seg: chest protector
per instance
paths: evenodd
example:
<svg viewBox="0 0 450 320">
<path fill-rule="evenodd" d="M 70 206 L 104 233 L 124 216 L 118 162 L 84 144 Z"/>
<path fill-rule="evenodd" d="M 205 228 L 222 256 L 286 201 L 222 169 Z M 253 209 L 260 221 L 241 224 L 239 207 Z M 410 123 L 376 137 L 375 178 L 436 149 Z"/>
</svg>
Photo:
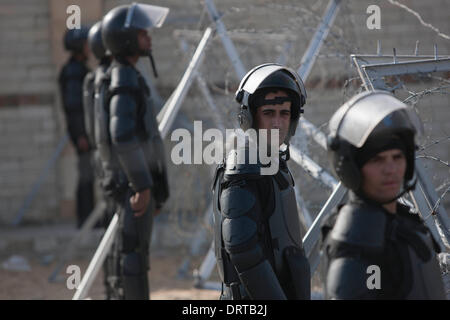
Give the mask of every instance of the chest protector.
<svg viewBox="0 0 450 320">
<path fill-rule="evenodd" d="M 267 254 L 266 258 L 270 261 L 277 277 L 288 299 L 310 299 L 310 267 L 302 246 L 302 236 L 292 176 L 287 168 L 270 177 L 273 188 L 273 195 L 275 202 L 274 210 L 267 219 L 261 217 L 262 226 L 261 230 L 260 243 L 265 246 L 264 250 Z M 219 274 L 222 280 L 227 286 L 234 282 L 239 280 L 223 248 L 223 243 L 217 235 L 221 235 L 221 222 L 223 216 L 220 211 L 220 195 L 222 191 L 223 176 L 225 172 L 229 176 L 237 174 L 252 175 L 258 175 L 260 167 L 256 165 L 239 165 L 225 171 L 226 165 L 222 164 L 217 168 L 214 183 L 214 200 L 213 205 L 215 225 L 215 250 Z"/>
<path fill-rule="evenodd" d="M 373 205 L 363 204 L 347 204 L 340 211 L 335 224 L 325 242 L 328 263 L 337 258 L 347 257 L 360 260 L 370 264 L 381 264 L 381 278 L 385 274 L 397 274 L 402 278 L 398 288 L 391 288 L 387 296 L 380 292 L 379 296 L 383 299 L 395 298 L 400 299 L 445 299 L 443 284 L 438 263 L 430 234 L 424 225 L 412 218 L 398 215 L 391 217 L 381 208 Z M 338 277 L 331 282 L 344 285 L 358 277 L 353 277 L 345 270 L 341 270 L 338 275 L 327 275 L 331 277 Z M 365 283 L 359 284 L 355 282 L 354 287 L 366 287 Z M 393 268 L 400 268 L 400 271 L 392 272 Z M 387 252 L 397 252 L 394 257 Z M 393 297 L 388 295 L 393 292 L 397 292 Z"/>
</svg>

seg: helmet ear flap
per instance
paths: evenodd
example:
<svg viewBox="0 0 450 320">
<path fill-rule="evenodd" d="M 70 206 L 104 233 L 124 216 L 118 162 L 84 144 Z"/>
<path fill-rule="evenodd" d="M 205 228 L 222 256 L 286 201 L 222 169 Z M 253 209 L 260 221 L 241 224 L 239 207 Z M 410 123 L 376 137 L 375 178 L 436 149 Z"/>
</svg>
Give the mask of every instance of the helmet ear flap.
<svg viewBox="0 0 450 320">
<path fill-rule="evenodd" d="M 336 151 L 338 150 L 340 146 L 340 142 L 339 137 L 330 135 L 327 139 L 327 146 L 329 150 Z"/>
<path fill-rule="evenodd" d="M 339 137 L 329 137 L 328 142 L 328 146 L 329 150 L 328 153 L 335 173 L 345 186 L 351 190 L 355 191 L 359 189 L 361 185 L 361 175 L 360 170 L 357 165 L 352 155 L 353 154 L 352 150 L 353 146 L 352 146 L 345 141 L 340 141 Z M 336 148 L 335 150 L 331 148 Z M 339 152 L 335 151 L 339 150 Z"/>
<path fill-rule="evenodd" d="M 303 107 L 306 103 L 306 98 L 303 94 L 303 92 L 301 96 L 300 95 L 301 103 L 301 110 Z M 303 111 L 302 109 L 301 113 Z"/>
<path fill-rule="evenodd" d="M 295 135 L 296 129 L 298 125 L 299 119 L 295 119 L 297 120 L 291 120 L 290 123 L 288 133 L 286 137 L 284 142 L 285 144 L 289 144 L 290 139 Z"/>
<path fill-rule="evenodd" d="M 336 171 L 338 170 L 342 170 L 342 172 L 346 172 L 345 176 L 341 175 L 337 172 L 338 175 L 342 181 L 344 185 L 348 187 L 351 190 L 357 191 L 360 188 L 361 184 L 361 176 L 359 168 L 356 165 L 354 161 L 350 161 L 346 160 L 343 161 L 339 159 L 342 163 L 338 168 L 337 166 Z"/>
<path fill-rule="evenodd" d="M 238 103 L 242 103 L 243 98 L 244 96 L 244 92 L 242 88 L 241 88 L 237 91 L 239 92 L 236 92 L 235 98 Z"/>
<path fill-rule="evenodd" d="M 252 127 L 253 123 L 253 118 L 248 106 L 244 105 L 242 105 L 241 104 L 240 109 L 238 116 L 239 124 L 242 130 L 245 131 Z"/>
</svg>

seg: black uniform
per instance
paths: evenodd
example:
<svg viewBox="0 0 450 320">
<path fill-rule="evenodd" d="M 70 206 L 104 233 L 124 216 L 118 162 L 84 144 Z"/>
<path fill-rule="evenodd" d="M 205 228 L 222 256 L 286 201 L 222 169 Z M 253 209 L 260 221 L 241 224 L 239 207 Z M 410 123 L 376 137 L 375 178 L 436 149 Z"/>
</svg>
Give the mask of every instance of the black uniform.
<svg viewBox="0 0 450 320">
<path fill-rule="evenodd" d="M 104 79 L 110 65 L 111 61 L 109 57 L 105 57 L 100 62 L 99 66 L 92 72 L 90 72 L 85 76 L 83 86 L 83 102 L 84 120 L 86 135 L 92 150 L 93 156 L 92 162 L 95 170 L 96 176 L 100 181 L 100 183 L 103 187 L 104 183 L 103 181 L 105 176 L 104 171 L 102 167 L 102 163 L 96 141 L 96 135 L 97 125 L 95 119 L 95 94 L 98 94 L 102 80 Z"/>
<path fill-rule="evenodd" d="M 438 245 L 434 242 L 427 228 L 417 214 L 411 214 L 409 208 L 397 202 L 397 214 L 392 214 L 386 211 L 382 206 L 364 201 L 351 192 L 349 202 L 339 210 L 339 214 L 328 220 L 322 229 L 324 244 L 323 248 L 327 270 L 325 288 L 327 298 L 334 299 L 445 299 L 442 281 L 436 255 L 439 250 Z M 380 288 L 369 289 L 367 282 L 373 271 L 368 272 L 368 266 L 379 266 L 381 282 Z"/>
<path fill-rule="evenodd" d="M 81 136 L 87 138 L 84 121 L 83 102 L 83 79 L 89 71 L 85 64 L 77 60 L 72 56 L 62 69 L 59 76 L 59 83 L 68 131 L 70 138 L 77 151 L 79 160 L 78 165 L 79 178 L 77 189 L 77 223 L 79 228 L 93 209 L 94 204 L 93 183 L 93 170 L 91 162 L 90 150 L 86 151 L 80 150 L 78 144 L 78 140 Z"/>
<path fill-rule="evenodd" d="M 154 27 L 161 27 L 169 11 L 168 8 L 136 3 L 116 7 L 109 11 L 101 21 L 101 42 L 115 60 L 106 73 L 99 79 L 94 108 L 96 120 L 95 134 L 105 176 L 103 182 L 104 190 L 115 199 L 119 214 L 119 231 L 114 246 L 114 256 L 118 257 L 117 284 L 119 298 L 130 299 L 149 299 L 149 292 L 147 274 L 149 267 L 149 252 L 154 209 L 161 207 L 168 197 L 168 187 L 163 145 L 153 108 L 150 102 L 150 92 L 143 78 L 126 57 L 134 59 L 139 56 L 151 56 L 150 47 L 141 45 L 138 35 Z M 151 197 L 147 211 L 136 218 L 129 203 L 132 194 L 150 189 Z"/>
<path fill-rule="evenodd" d="M 328 150 L 333 169 L 344 185 L 351 190 L 350 199 L 339 211 L 334 226 L 331 220 L 323 229 L 323 250 L 327 259 L 325 277 L 326 294 L 328 298 L 337 299 L 444 299 L 443 285 L 432 238 L 419 217 L 410 213 L 408 208 L 397 202 L 395 214 L 388 212 L 383 205 L 393 203 L 405 193 L 414 189 L 415 183 L 414 169 L 416 144 L 415 137 L 421 134 L 420 121 L 414 111 L 388 92 L 375 90 L 361 93 L 351 98 L 336 111 L 329 122 Z M 369 161 L 386 150 L 400 150 L 404 157 L 405 168 L 402 189 L 390 199 L 377 198 L 373 195 L 368 196 L 364 183 L 363 167 Z M 396 178 L 393 174 L 397 172 L 385 170 L 390 163 L 381 162 L 378 173 L 384 181 Z"/>
<path fill-rule="evenodd" d="M 162 206 L 168 196 L 168 187 L 165 167 L 164 150 L 153 109 L 149 97 L 150 92 L 142 76 L 133 66 L 122 60 L 113 62 L 110 68 L 101 82 L 99 93 L 100 101 L 96 101 L 96 112 L 99 124 L 98 135 L 99 148 L 106 174 L 105 187 L 115 199 L 120 213 L 120 234 L 115 246 L 120 255 L 120 286 L 123 290 L 123 299 L 149 299 L 149 292 L 147 274 L 149 267 L 149 252 L 154 209 Z M 142 217 L 135 217 L 129 202 L 130 197 L 136 192 L 142 191 L 148 188 L 151 190 L 151 198 L 149 207 Z"/>
<path fill-rule="evenodd" d="M 279 171 L 273 176 L 260 174 L 261 164 L 251 164 L 235 165 L 237 153 L 232 152 L 225 164 L 218 167 L 214 183 L 215 252 L 219 274 L 223 284 L 222 299 L 310 299 L 310 275 L 309 264 L 305 256 L 302 244 L 302 237 L 293 186 L 294 182 L 285 161 L 280 157 Z"/>
<path fill-rule="evenodd" d="M 109 225 L 112 218 L 116 210 L 116 204 L 114 199 L 108 191 L 104 188 L 105 182 L 105 172 L 96 143 L 95 132 L 96 128 L 95 115 L 95 95 L 98 91 L 101 82 L 110 65 L 111 61 L 109 57 L 105 57 L 100 60 L 100 64 L 93 72 L 89 72 L 84 79 L 83 88 L 84 101 L 83 105 L 84 111 L 86 132 L 89 142 L 92 147 L 92 161 L 96 178 L 99 183 L 102 196 L 102 200 L 105 204 L 105 208 L 102 219 L 95 227 L 102 227 L 106 229 Z M 104 283 L 106 290 L 106 296 L 107 300 L 114 299 L 120 298 L 117 291 L 118 283 L 117 275 L 119 267 L 119 260 L 112 249 L 108 254 L 103 265 L 104 277 Z"/>
</svg>

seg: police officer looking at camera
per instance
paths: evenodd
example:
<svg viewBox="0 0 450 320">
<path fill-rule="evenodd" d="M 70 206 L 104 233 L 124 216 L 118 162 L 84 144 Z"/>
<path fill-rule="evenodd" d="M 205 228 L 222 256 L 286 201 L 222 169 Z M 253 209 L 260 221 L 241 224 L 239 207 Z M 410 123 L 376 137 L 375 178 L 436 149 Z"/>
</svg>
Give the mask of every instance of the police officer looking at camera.
<svg viewBox="0 0 450 320">
<path fill-rule="evenodd" d="M 360 93 L 348 101 L 336 111 L 329 123 L 330 133 L 328 144 L 330 159 L 335 172 L 342 182 L 350 191 L 348 202 L 339 209 L 337 214 L 328 219 L 322 228 L 323 239 L 323 250 L 326 260 L 325 285 L 327 299 L 445 299 L 442 280 L 436 254 L 438 246 L 433 240 L 429 231 L 419 216 L 410 212 L 410 208 L 397 200 L 415 186 L 414 164 L 416 145 L 415 139 L 420 132 L 420 122 L 413 110 L 387 92 L 379 91 Z"/>
<path fill-rule="evenodd" d="M 293 70 L 277 64 L 270 63 L 255 67 L 244 76 L 236 93 L 236 100 L 240 104 L 239 121 L 242 130 L 257 129 L 279 129 L 279 140 L 271 142 L 258 139 L 258 149 L 265 143 L 275 143 L 277 152 L 274 159 L 279 162 L 278 170 L 272 175 L 261 174 L 263 165 L 259 160 L 253 163 L 248 159 L 249 146 L 231 151 L 223 164 L 218 166 L 214 180 L 214 224 L 215 252 L 218 270 L 223 286 L 221 298 L 225 300 L 256 299 L 310 299 L 310 269 L 302 245 L 302 235 L 293 186 L 294 182 L 287 165 L 289 157 L 289 141 L 295 131 L 306 100 L 306 92 L 301 79 Z M 240 151 L 244 153 L 246 160 L 242 164 L 238 161 Z M 287 147 L 283 152 L 279 147 L 283 144 Z"/>
</svg>

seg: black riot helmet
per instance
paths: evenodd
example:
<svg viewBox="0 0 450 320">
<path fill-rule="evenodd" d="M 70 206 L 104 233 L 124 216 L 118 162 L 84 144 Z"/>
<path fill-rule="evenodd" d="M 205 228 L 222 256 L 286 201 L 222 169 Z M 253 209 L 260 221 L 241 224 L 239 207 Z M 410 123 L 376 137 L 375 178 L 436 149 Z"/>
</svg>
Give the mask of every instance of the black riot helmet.
<svg viewBox="0 0 450 320">
<path fill-rule="evenodd" d="M 329 157 L 335 173 L 346 187 L 352 190 L 357 194 L 362 195 L 361 186 L 361 175 L 360 170 L 364 163 L 381 151 L 396 148 L 401 149 L 405 154 L 407 166 L 404 179 L 404 191 L 390 202 L 396 199 L 406 192 L 414 188 L 415 183 L 414 174 L 414 164 L 416 144 L 416 139 L 422 132 L 421 123 L 416 113 L 412 109 L 389 93 L 384 91 L 378 90 L 360 93 L 349 100 L 336 111 L 329 122 L 328 151 Z"/>
<path fill-rule="evenodd" d="M 74 53 L 81 53 L 83 50 L 84 45 L 87 40 L 88 34 L 88 28 L 84 26 L 79 27 L 81 28 L 69 29 L 67 30 L 64 36 L 63 40 L 65 49 Z"/>
<path fill-rule="evenodd" d="M 270 103 L 278 103 L 282 104 L 286 101 L 291 101 L 291 121 L 288 134 L 284 142 L 288 145 L 290 139 L 295 133 L 301 113 L 303 113 L 303 107 L 306 102 L 306 91 L 303 83 L 299 75 L 293 70 L 287 67 L 273 63 L 267 63 L 255 67 L 245 75 L 240 84 L 235 96 L 236 101 L 240 104 L 239 121 L 240 126 L 244 131 L 254 126 L 253 119 L 257 108 L 269 102 L 265 98 L 266 94 L 271 90 L 285 90 L 289 97 L 276 99 L 277 101 L 270 101 Z"/>
<path fill-rule="evenodd" d="M 161 27 L 170 9 L 163 7 L 137 3 L 133 3 L 130 5 L 124 5 L 116 7 L 109 11 L 104 17 L 102 21 L 102 37 L 105 47 L 110 51 L 113 56 L 129 56 L 137 54 L 144 55 L 148 55 L 149 53 L 139 51 L 138 38 L 138 30 L 149 30 L 154 27 Z"/>
<path fill-rule="evenodd" d="M 88 37 L 88 44 L 90 49 L 98 60 L 102 60 L 106 55 L 106 50 L 103 44 L 101 33 L 101 21 L 99 21 L 93 25 L 89 30 Z"/>
</svg>

